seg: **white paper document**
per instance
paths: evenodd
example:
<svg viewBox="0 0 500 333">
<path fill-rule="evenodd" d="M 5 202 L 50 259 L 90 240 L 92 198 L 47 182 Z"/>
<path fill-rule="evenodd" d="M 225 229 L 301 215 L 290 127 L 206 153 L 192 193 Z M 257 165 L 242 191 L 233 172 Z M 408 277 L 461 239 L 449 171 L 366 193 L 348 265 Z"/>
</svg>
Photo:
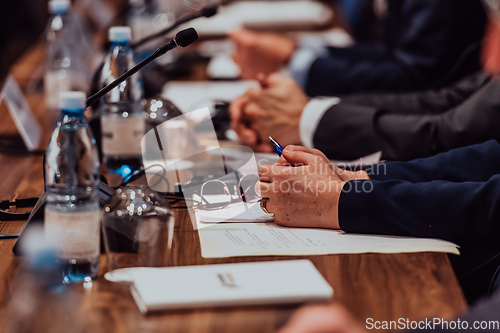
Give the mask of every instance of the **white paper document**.
<svg viewBox="0 0 500 333">
<path fill-rule="evenodd" d="M 310 260 L 285 260 L 280 261 L 210 265 L 186 266 L 162 268 L 134 271 L 131 291 L 138 307 L 142 313 L 161 310 L 188 308 L 269 304 L 299 303 L 311 301 L 323 301 L 331 299 L 333 290 Z"/>
<path fill-rule="evenodd" d="M 265 255 L 317 255 L 347 253 L 393 253 L 416 252 L 441 252 L 459 254 L 457 245 L 444 240 L 404 237 L 350 234 L 339 231 L 323 229 L 291 228 L 281 227 L 273 223 L 246 223 L 209 225 L 199 222 L 198 228 L 203 258 Z"/>
</svg>

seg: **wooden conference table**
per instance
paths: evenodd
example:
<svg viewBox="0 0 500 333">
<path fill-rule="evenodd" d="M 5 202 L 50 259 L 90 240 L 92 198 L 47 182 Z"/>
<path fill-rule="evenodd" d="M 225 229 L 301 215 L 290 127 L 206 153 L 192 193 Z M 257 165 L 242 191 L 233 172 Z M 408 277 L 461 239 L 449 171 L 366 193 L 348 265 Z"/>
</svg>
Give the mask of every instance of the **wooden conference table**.
<svg viewBox="0 0 500 333">
<path fill-rule="evenodd" d="M 343 304 L 363 322 L 368 318 L 376 320 L 397 320 L 404 317 L 413 320 L 429 317 L 450 318 L 466 309 L 466 302 L 446 254 L 440 253 L 416 253 L 412 254 L 354 254 L 305 256 L 312 261 L 334 289 L 334 301 Z M 214 309 L 169 311 L 147 316 L 141 315 L 126 287 L 106 281 L 102 276 L 106 271 L 106 258 L 102 255 L 100 272 L 91 289 L 80 288 L 85 311 L 80 314 L 94 332 L 273 332 L 289 318 L 297 306 L 267 306 Z M 0 154 L 0 200 L 39 196 L 43 190 L 42 167 L 42 156 L 11 156 Z M 284 260 L 300 257 L 251 257 L 220 259 L 202 259 L 198 234 L 193 228 L 187 211 L 177 211 L 171 260 L 173 265 L 194 265 L 251 261 Z M 4 313 L 13 287 L 15 274 L 21 261 L 11 253 L 16 240 L 8 239 L 0 241 L 0 323 L 6 319 Z M 40 61 L 41 48 L 37 47 L 26 54 L 14 68 L 13 74 L 23 89 Z M 27 99 L 37 117 L 45 128 L 44 139 L 46 144 L 51 131 L 53 119 L 44 115 L 43 95 L 38 94 L 28 94 Z M 21 232 L 25 221 L 0 222 L 0 233 Z M 6 122 L 7 114 L 1 113 L 0 135 L 11 132 L 13 127 Z"/>
</svg>

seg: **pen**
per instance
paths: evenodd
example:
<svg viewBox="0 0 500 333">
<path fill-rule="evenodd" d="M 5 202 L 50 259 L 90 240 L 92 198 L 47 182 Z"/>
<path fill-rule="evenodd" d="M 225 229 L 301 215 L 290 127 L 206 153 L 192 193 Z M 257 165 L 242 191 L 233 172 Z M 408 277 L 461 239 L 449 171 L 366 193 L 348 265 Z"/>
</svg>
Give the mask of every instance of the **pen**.
<svg viewBox="0 0 500 333">
<path fill-rule="evenodd" d="M 279 156 L 281 157 L 283 149 L 284 149 L 280 144 L 271 137 L 269 135 L 269 138 L 274 148 L 274 149 L 278 155 Z"/>
</svg>

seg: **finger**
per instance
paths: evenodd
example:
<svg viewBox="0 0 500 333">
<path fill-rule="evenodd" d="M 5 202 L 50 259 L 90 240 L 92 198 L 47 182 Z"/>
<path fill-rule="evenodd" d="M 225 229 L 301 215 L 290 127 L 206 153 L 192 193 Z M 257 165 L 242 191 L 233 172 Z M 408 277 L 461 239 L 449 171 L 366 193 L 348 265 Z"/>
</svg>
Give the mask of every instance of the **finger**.
<svg viewBox="0 0 500 333">
<path fill-rule="evenodd" d="M 266 88 L 268 86 L 268 82 L 267 77 L 264 73 L 261 72 L 257 74 L 257 80 L 262 88 Z"/>
<path fill-rule="evenodd" d="M 258 103 L 252 102 L 248 102 L 250 103 L 247 103 L 243 113 L 243 116 L 247 119 L 252 121 L 253 122 L 257 120 L 260 120 L 264 118 L 268 118 L 269 114 L 269 113 L 264 110 L 260 107 Z"/>
<path fill-rule="evenodd" d="M 258 193 L 261 197 L 262 198 L 271 198 L 273 197 L 275 192 L 273 190 L 273 183 L 263 182 L 262 181 L 257 183 L 256 182 L 255 189 L 256 193 Z"/>
<path fill-rule="evenodd" d="M 244 106 L 245 106 L 248 101 L 248 99 L 244 96 L 242 96 L 237 98 L 230 103 L 229 108 L 229 113 L 232 121 L 237 123 L 241 121 L 242 114 Z"/>
<path fill-rule="evenodd" d="M 315 154 L 312 154 L 308 152 L 298 151 L 287 151 L 283 150 L 283 155 L 288 162 L 294 165 L 306 165 L 322 163 L 326 164 L 327 163 L 324 159 L 324 158 Z"/>
<path fill-rule="evenodd" d="M 275 204 L 274 205 L 275 201 L 272 197 L 268 197 L 268 199 L 266 203 L 266 208 L 270 213 L 275 214 L 277 211 L 279 214 L 279 208 L 278 210 Z M 271 196 L 273 195 L 272 192 L 270 192 L 267 194 Z M 267 197 L 262 197 L 265 198 Z"/>
<path fill-rule="evenodd" d="M 258 136 L 256 132 L 246 126 L 242 119 L 243 113 L 243 109 L 247 102 L 247 99 L 244 97 L 240 97 L 231 103 L 229 107 L 229 112 L 232 120 L 231 123 L 231 128 L 235 131 L 242 142 L 247 145 L 252 146 L 256 145 L 258 140 Z"/>
<path fill-rule="evenodd" d="M 254 186 L 254 190 L 257 195 L 262 198 L 261 183 L 262 182 L 257 182 Z"/>
<path fill-rule="evenodd" d="M 249 31 L 243 28 L 240 28 L 232 32 L 228 35 L 230 39 L 234 41 L 235 43 L 239 43 L 243 42 L 247 39 L 249 38 Z"/>
<path fill-rule="evenodd" d="M 277 163 L 276 164 L 276 165 L 281 166 L 291 166 L 292 164 L 287 160 L 283 154 L 282 154 L 279 159 Z"/>
<path fill-rule="evenodd" d="M 245 96 L 251 101 L 255 101 L 260 99 L 262 93 L 262 89 L 258 88 L 251 88 L 246 91 L 244 96 Z"/>
<path fill-rule="evenodd" d="M 233 128 L 242 142 L 246 145 L 253 147 L 257 145 L 258 139 L 258 135 L 255 131 L 248 127 L 243 124 L 239 124 L 234 128 Z"/>
<path fill-rule="evenodd" d="M 295 145 L 287 145 L 284 149 L 284 151 L 300 151 L 316 155 L 323 157 L 325 160 L 329 160 L 328 159 L 324 153 L 317 149 L 313 149 L 307 148 L 303 146 Z"/>
<path fill-rule="evenodd" d="M 256 134 L 252 134 L 253 130 L 252 130 L 244 123 L 243 119 L 245 106 L 248 104 L 248 99 L 244 96 L 243 96 L 236 99 L 230 104 L 229 108 L 229 112 L 231 119 L 231 126 L 234 131 L 241 137 L 246 138 L 250 137 L 256 141 Z"/>
<path fill-rule="evenodd" d="M 275 72 L 268 75 L 266 79 L 267 85 L 270 86 L 278 85 L 280 84 L 287 79 L 286 77 L 280 74 Z"/>
<path fill-rule="evenodd" d="M 273 166 L 271 165 L 262 165 L 258 170 L 258 176 L 261 181 L 268 182 L 272 182 L 273 180 L 273 176 L 272 172 L 273 170 Z"/>
</svg>

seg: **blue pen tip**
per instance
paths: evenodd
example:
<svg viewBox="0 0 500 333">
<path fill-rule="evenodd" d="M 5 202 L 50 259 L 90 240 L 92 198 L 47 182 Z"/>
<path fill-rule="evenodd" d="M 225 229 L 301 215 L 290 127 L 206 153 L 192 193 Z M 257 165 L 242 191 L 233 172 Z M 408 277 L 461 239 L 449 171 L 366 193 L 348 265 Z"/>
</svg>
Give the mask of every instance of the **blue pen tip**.
<svg viewBox="0 0 500 333">
<path fill-rule="evenodd" d="M 278 155 L 281 156 L 283 149 L 283 147 L 271 137 L 269 135 L 269 138 L 274 147 L 275 150 Z"/>
</svg>

